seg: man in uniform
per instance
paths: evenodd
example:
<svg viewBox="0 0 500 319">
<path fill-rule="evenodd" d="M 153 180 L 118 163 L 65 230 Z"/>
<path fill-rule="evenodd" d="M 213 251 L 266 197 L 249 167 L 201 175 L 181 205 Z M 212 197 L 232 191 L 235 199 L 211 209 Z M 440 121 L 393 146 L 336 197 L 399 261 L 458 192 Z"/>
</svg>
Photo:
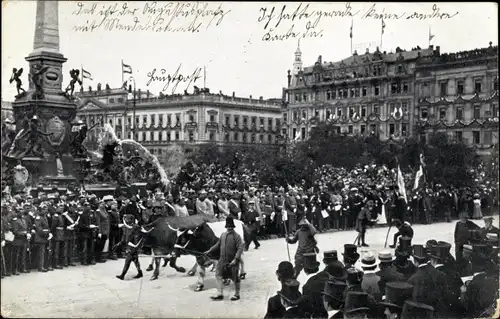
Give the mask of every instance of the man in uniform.
<svg viewBox="0 0 500 319">
<path fill-rule="evenodd" d="M 71 266 L 75 266 L 74 262 L 75 258 L 75 252 L 76 234 L 75 229 L 78 225 L 80 218 L 77 212 L 77 206 L 76 202 L 72 202 L 61 215 L 64 217 L 64 242 L 64 254 L 63 266 L 66 267 Z"/>
<path fill-rule="evenodd" d="M 18 275 L 22 272 L 27 272 L 26 257 L 29 241 L 31 237 L 30 230 L 28 229 L 28 225 L 21 209 L 19 207 L 16 211 L 16 217 L 13 217 L 10 222 L 11 229 L 14 236 L 14 241 L 12 242 L 13 248 L 12 257 L 11 259 L 12 263 L 11 273 L 14 275 Z"/>
<path fill-rule="evenodd" d="M 46 266 L 47 247 L 53 235 L 50 233 L 48 220 L 44 214 L 44 210 L 40 210 L 38 216 L 36 216 L 34 224 L 34 243 L 36 247 L 37 255 L 38 272 L 47 272 L 48 270 Z"/>
<path fill-rule="evenodd" d="M 112 195 L 107 195 L 103 197 L 102 203 L 98 207 L 97 211 L 95 211 L 95 215 L 97 228 L 97 236 L 95 248 L 95 254 L 96 262 L 103 263 L 106 261 L 102 254 L 106 242 L 109 236 L 110 230 L 110 220 L 109 213 L 114 199 Z"/>
<path fill-rule="evenodd" d="M 243 218 L 245 223 L 248 227 L 250 232 L 250 237 L 245 247 L 246 252 L 249 248 L 250 242 L 253 242 L 255 245 L 255 249 L 257 249 L 261 246 L 257 239 L 257 235 L 259 231 L 260 225 L 259 215 L 255 208 L 255 203 L 254 199 L 250 199 L 249 202 L 249 207 L 247 212 Z"/>
<path fill-rule="evenodd" d="M 50 227 L 52 235 L 54 233 L 54 237 L 52 241 L 53 259 L 51 262 L 53 268 L 58 269 L 62 269 L 64 264 L 65 256 L 65 246 L 64 248 L 65 240 L 65 221 L 63 215 L 65 206 L 62 202 L 57 205 L 56 210 L 52 218 Z"/>
<path fill-rule="evenodd" d="M 124 217 L 129 222 L 125 224 L 123 236 L 121 240 L 118 244 L 118 246 L 122 245 L 126 243 L 126 257 L 123 269 L 121 274 L 115 277 L 123 281 L 132 261 L 133 263 L 134 261 L 138 274 L 132 278 L 139 278 L 143 277 L 143 274 L 140 265 L 138 254 L 143 242 L 142 229 L 133 215 L 128 215 Z M 129 227 L 128 223 L 133 224 Z M 148 231 L 150 231 L 154 228 L 152 228 Z"/>
<path fill-rule="evenodd" d="M 374 224 L 375 222 L 371 220 L 371 217 L 374 203 L 370 199 L 366 204 L 361 210 L 358 214 L 356 222 L 356 231 L 358 232 L 357 243 L 358 241 L 358 246 L 369 247 L 369 246 L 365 241 L 366 230 L 368 226 Z"/>
<path fill-rule="evenodd" d="M 286 194 L 285 201 L 285 205 L 284 209 L 286 210 L 287 216 L 287 228 L 288 232 L 292 234 L 295 232 L 297 224 L 297 205 L 296 192 L 293 188 L 287 196 Z"/>
<path fill-rule="evenodd" d="M 95 225 L 96 221 L 95 220 L 94 213 L 91 208 L 89 203 L 85 201 L 84 207 L 82 212 L 79 212 L 80 218 L 78 230 L 78 238 L 80 250 L 82 255 L 81 260 L 82 265 L 95 264 L 94 254 L 95 248 L 94 236 L 96 232 L 97 225 Z"/>
</svg>

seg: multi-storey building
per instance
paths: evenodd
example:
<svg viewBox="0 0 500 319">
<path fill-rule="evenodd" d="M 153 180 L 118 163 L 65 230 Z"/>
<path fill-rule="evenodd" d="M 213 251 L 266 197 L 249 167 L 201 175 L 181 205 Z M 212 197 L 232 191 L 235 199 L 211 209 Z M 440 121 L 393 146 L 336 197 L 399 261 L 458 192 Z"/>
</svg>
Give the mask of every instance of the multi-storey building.
<svg viewBox="0 0 500 319">
<path fill-rule="evenodd" d="M 195 94 L 153 97 L 149 92 L 137 92 L 135 103 L 131 93 L 123 89 L 109 89 L 97 91 L 86 91 L 79 94 L 80 107 L 77 114 L 79 118 L 87 123 L 89 127 L 96 123 L 109 123 L 114 129 L 119 139 L 133 139 L 140 143 L 148 149 L 155 155 L 166 155 L 165 148 L 174 144 L 189 149 L 197 145 L 208 143 L 215 143 L 219 145 L 252 145 L 275 146 L 278 141 L 279 129 L 281 125 L 281 101 L 249 98 L 244 98 L 219 94 L 212 94 L 205 90 L 195 90 Z M 97 141 L 98 131 L 88 133 L 90 143 Z M 135 105 L 135 121 L 133 118 Z"/>
<path fill-rule="evenodd" d="M 431 132 L 439 131 L 448 133 L 452 138 L 463 141 L 476 148 L 479 154 L 488 154 L 492 146 L 498 143 L 498 47 L 491 44 L 486 48 L 448 54 L 442 54 L 424 58 L 418 61 L 416 71 L 417 104 L 414 113 L 418 133 L 422 140 L 426 140 Z"/>
<path fill-rule="evenodd" d="M 13 120 L 13 115 L 12 102 L 2 100 L 1 103 L 1 115 L 2 123 L 7 119 Z"/>
<path fill-rule="evenodd" d="M 397 48 L 395 53 L 380 52 L 378 48 L 375 52 L 358 55 L 356 50 L 352 56 L 339 62 L 324 62 L 321 55 L 313 66 L 303 68 L 300 47 L 295 53 L 295 59 L 292 72 L 288 70 L 288 86 L 284 91 L 287 104 L 283 111 L 283 120 L 282 133 L 290 140 L 303 140 L 308 138 L 312 128 L 322 122 L 332 123 L 338 132 L 345 132 L 351 134 L 362 134 L 375 133 L 382 139 L 397 138 L 411 135 L 413 127 L 412 111 L 414 104 L 414 70 L 416 62 L 423 57 L 439 54 L 439 47 L 424 49 L 418 47 L 408 51 Z"/>
</svg>

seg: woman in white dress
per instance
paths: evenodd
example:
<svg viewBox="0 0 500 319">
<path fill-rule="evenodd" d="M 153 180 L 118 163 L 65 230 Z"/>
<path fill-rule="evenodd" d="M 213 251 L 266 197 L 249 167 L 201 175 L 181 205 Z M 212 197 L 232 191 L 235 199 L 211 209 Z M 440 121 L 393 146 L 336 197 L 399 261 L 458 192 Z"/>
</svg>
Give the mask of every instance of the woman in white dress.
<svg viewBox="0 0 500 319">
<path fill-rule="evenodd" d="M 481 202 L 479 194 L 475 193 L 473 199 L 473 214 L 472 218 L 475 219 L 480 219 L 483 217 L 481 209 Z"/>
<path fill-rule="evenodd" d="M 381 212 L 377 223 L 381 225 L 386 225 L 387 223 L 386 202 L 387 204 L 388 200 L 388 196 L 384 196 L 383 195 L 381 191 L 379 194 L 379 196 L 381 204 Z M 385 199 L 383 198 L 385 197 Z"/>
</svg>

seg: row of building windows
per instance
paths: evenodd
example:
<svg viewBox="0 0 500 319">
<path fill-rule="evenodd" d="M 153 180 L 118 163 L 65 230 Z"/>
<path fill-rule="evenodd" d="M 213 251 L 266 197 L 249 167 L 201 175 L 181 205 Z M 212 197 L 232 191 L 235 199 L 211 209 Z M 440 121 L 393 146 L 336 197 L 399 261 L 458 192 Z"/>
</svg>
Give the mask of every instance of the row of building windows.
<svg viewBox="0 0 500 319">
<path fill-rule="evenodd" d="M 454 80 L 451 79 L 441 80 L 438 81 L 439 85 L 439 96 L 460 95 L 465 95 L 469 94 L 482 93 L 484 88 L 483 84 L 483 80 L 480 78 L 473 79 L 472 86 L 466 86 L 466 79 Z M 431 96 L 431 92 L 430 88 L 431 86 L 430 82 L 426 82 L 422 84 L 421 95 L 425 97 Z M 495 77 L 493 80 L 492 90 L 498 90 L 498 77 Z M 453 91 L 453 86 L 450 86 L 450 82 L 455 81 L 455 86 Z"/>
<path fill-rule="evenodd" d="M 472 117 L 474 119 L 480 119 L 494 117 L 498 118 L 499 114 L 498 106 L 492 103 L 491 109 L 484 111 L 483 117 L 481 113 L 482 106 L 478 105 L 473 106 L 473 110 Z M 452 108 L 455 112 L 455 120 L 464 120 L 464 107 L 462 106 Z M 443 120 L 447 119 L 449 109 L 450 108 L 446 107 L 439 108 L 438 117 L 439 120 Z M 421 107 L 420 111 L 420 115 L 421 119 L 427 119 L 429 116 L 429 109 L 426 107 Z"/>
<path fill-rule="evenodd" d="M 344 107 L 347 111 L 348 118 L 352 118 L 356 115 L 362 117 L 366 117 L 372 113 L 379 116 L 379 105 L 377 104 L 370 105 L 372 106 L 362 105 L 350 106 Z M 405 102 L 400 103 L 389 103 L 387 106 L 387 114 L 394 115 L 399 112 L 401 116 L 408 112 L 408 107 L 409 103 Z M 335 109 L 329 110 L 331 109 L 326 109 L 326 119 L 329 119 L 335 116 L 339 117 L 343 116 L 344 112 L 342 107 L 337 107 L 335 112 Z M 309 111 L 305 110 L 300 111 L 292 111 L 292 121 L 299 121 L 299 113 L 301 116 L 300 120 L 308 120 L 308 112 Z M 283 112 L 283 118 L 285 123 L 288 123 L 288 114 Z M 314 109 L 314 116 L 319 118 L 319 111 Z"/>
<path fill-rule="evenodd" d="M 355 130 L 353 125 L 348 125 L 345 132 L 349 134 L 356 134 L 358 133 L 364 135 L 364 134 L 373 132 L 378 133 L 377 124 L 371 124 L 369 125 L 360 125 L 359 130 Z M 396 134 L 403 136 L 408 136 L 408 124 L 406 123 L 399 124 L 395 123 L 388 123 L 389 134 L 392 135 Z M 302 127 L 304 128 L 300 128 L 300 136 L 297 135 L 299 131 L 297 128 L 292 128 L 292 136 L 295 140 L 298 136 L 298 139 L 303 140 L 306 138 L 306 128 Z M 334 131 L 339 134 L 343 132 L 341 126 L 334 126 Z M 287 129 L 282 129 L 282 133 L 285 137 L 289 134 Z M 367 133 L 367 128 L 369 130 Z"/>
<path fill-rule="evenodd" d="M 378 84 L 374 86 L 370 87 L 365 86 L 349 88 L 340 88 L 336 90 L 326 90 L 325 92 L 301 93 L 294 93 L 294 102 L 299 102 L 297 103 L 312 101 L 326 100 L 326 101 L 338 99 L 352 98 L 372 96 L 381 96 L 381 88 Z M 389 84 L 389 89 L 390 95 L 407 94 L 411 93 L 411 88 L 409 82 L 395 82 Z"/>
</svg>

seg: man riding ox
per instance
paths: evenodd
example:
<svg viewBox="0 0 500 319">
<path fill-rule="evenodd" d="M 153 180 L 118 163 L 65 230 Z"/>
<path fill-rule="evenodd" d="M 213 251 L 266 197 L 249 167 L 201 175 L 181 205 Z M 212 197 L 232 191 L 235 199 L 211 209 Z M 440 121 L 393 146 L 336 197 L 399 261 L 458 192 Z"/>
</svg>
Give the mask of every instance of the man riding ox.
<svg viewBox="0 0 500 319">
<path fill-rule="evenodd" d="M 192 255 L 196 257 L 198 278 L 197 285 L 195 291 L 202 291 L 204 288 L 204 281 L 206 270 L 206 268 L 215 262 L 219 259 L 220 251 L 215 251 L 207 255 L 202 254 L 207 251 L 218 242 L 221 235 L 225 230 L 225 222 L 221 221 L 202 223 L 193 227 L 188 227 L 184 228 L 178 232 L 175 247 L 177 248 L 183 253 Z M 235 232 L 247 243 L 249 239 L 250 230 L 239 220 L 234 220 L 235 228 Z M 244 263 L 242 258 L 239 263 L 240 265 L 240 272 L 239 279 L 244 279 L 246 275 L 244 268 Z"/>
</svg>

